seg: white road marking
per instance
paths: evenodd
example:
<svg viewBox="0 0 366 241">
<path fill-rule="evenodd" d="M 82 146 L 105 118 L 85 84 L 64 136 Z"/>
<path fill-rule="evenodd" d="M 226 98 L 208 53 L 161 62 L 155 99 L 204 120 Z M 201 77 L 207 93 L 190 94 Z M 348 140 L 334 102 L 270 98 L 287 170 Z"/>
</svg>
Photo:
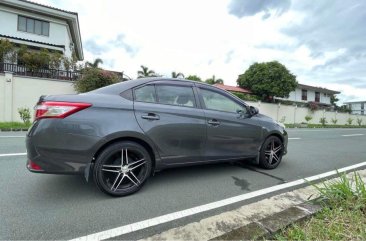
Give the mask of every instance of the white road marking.
<svg viewBox="0 0 366 241">
<path fill-rule="evenodd" d="M 313 181 L 321 179 L 343 172 L 348 171 L 362 167 L 366 165 L 366 161 L 361 163 L 357 164 L 332 171 L 327 172 L 317 175 L 278 185 L 255 191 L 237 196 L 206 204 L 160 216 L 153 218 L 141 221 L 115 228 L 84 236 L 71 240 L 72 241 L 76 241 L 102 240 L 116 237 L 125 234 L 144 229 L 150 227 L 176 220 L 189 216 L 207 211 L 239 202 L 288 188 L 296 186 Z"/>
<path fill-rule="evenodd" d="M 345 137 L 358 136 L 362 136 L 365 134 L 350 134 L 348 135 L 341 135 Z"/>
<path fill-rule="evenodd" d="M 292 138 L 287 138 L 290 140 L 297 140 L 302 138 L 296 137 Z"/>
<path fill-rule="evenodd" d="M 343 128 L 345 129 L 331 128 L 326 129 L 318 128 L 312 128 L 308 129 L 298 128 L 287 128 L 286 131 L 291 132 L 310 132 L 333 131 L 331 132 L 338 131 L 355 131 L 356 129 L 356 128 Z M 366 130 L 366 128 L 357 128 L 357 129 L 362 131 Z"/>
<path fill-rule="evenodd" d="M 0 138 L 24 138 L 27 136 L 0 136 Z"/>
<path fill-rule="evenodd" d="M 0 157 L 17 156 L 24 156 L 28 154 L 26 153 L 10 153 L 8 154 L 0 154 Z"/>
</svg>

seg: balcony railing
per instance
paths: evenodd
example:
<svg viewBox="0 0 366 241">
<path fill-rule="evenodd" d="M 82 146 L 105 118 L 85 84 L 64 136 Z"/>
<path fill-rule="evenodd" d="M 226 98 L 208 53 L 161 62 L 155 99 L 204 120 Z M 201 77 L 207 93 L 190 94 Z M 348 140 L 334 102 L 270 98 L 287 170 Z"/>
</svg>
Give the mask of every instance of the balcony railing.
<svg viewBox="0 0 366 241">
<path fill-rule="evenodd" d="M 29 69 L 24 66 L 15 64 L 7 63 L 1 63 L 0 61 L 0 72 L 4 72 L 7 71 L 12 72 L 17 75 L 25 76 L 29 76 L 43 78 L 55 79 L 64 80 L 74 81 L 78 79 L 80 76 L 80 72 L 74 71 L 70 71 L 55 69 L 40 68 L 38 69 Z"/>
</svg>

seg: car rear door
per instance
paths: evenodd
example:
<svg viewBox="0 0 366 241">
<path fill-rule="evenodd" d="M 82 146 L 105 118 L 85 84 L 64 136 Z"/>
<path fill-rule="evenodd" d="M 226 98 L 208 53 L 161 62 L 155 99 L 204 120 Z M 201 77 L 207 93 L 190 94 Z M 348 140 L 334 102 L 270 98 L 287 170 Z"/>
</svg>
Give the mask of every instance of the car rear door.
<svg viewBox="0 0 366 241">
<path fill-rule="evenodd" d="M 204 151 L 204 147 L 206 139 L 206 120 L 195 90 L 192 83 L 186 82 L 162 81 L 157 81 L 134 89 L 134 108 L 136 119 L 140 126 L 146 134 L 155 144 L 163 161 L 168 165 L 186 162 L 198 162 L 203 160 Z"/>
<path fill-rule="evenodd" d="M 255 120 L 251 119 L 247 107 L 225 92 L 209 86 L 202 85 L 198 88 L 201 104 L 203 107 L 206 118 L 207 130 L 207 137 L 205 151 L 205 155 L 207 160 L 237 159 L 247 157 L 256 156 L 258 152 L 258 148 L 262 138 L 262 127 Z"/>
</svg>

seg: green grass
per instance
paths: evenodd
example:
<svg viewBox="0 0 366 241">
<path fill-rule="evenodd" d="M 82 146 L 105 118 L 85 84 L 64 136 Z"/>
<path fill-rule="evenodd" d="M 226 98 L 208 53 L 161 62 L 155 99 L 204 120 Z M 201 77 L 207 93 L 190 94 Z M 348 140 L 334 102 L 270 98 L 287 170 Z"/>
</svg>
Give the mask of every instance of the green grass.
<svg viewBox="0 0 366 241">
<path fill-rule="evenodd" d="M 332 125 L 328 124 L 323 126 L 322 124 L 310 124 L 304 125 L 307 127 L 301 127 L 300 124 L 285 124 L 286 128 L 366 128 L 366 125 L 360 125 L 362 126 L 356 125 Z"/>
<path fill-rule="evenodd" d="M 322 204 L 324 207 L 322 211 L 310 219 L 300 223 L 296 223 L 281 232 L 274 237 L 278 240 L 366 240 L 366 191 L 365 184 L 358 174 L 354 174 L 352 180 L 348 179 L 344 173 L 339 180 L 328 183 L 323 183 L 322 186 L 315 186 L 321 195 Z"/>
<path fill-rule="evenodd" d="M 27 124 L 20 122 L 0 122 L 0 130 L 4 130 L 19 129 L 28 129 L 31 125 L 31 123 Z"/>
</svg>

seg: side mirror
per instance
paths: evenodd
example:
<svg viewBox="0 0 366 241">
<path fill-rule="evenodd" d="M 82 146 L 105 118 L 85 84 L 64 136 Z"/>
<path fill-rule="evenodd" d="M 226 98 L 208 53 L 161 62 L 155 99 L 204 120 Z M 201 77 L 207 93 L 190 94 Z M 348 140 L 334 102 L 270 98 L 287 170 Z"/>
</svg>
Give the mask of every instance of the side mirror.
<svg viewBox="0 0 366 241">
<path fill-rule="evenodd" d="M 251 115 L 253 116 L 259 113 L 259 112 L 258 108 L 251 106 L 249 107 Z"/>
</svg>

